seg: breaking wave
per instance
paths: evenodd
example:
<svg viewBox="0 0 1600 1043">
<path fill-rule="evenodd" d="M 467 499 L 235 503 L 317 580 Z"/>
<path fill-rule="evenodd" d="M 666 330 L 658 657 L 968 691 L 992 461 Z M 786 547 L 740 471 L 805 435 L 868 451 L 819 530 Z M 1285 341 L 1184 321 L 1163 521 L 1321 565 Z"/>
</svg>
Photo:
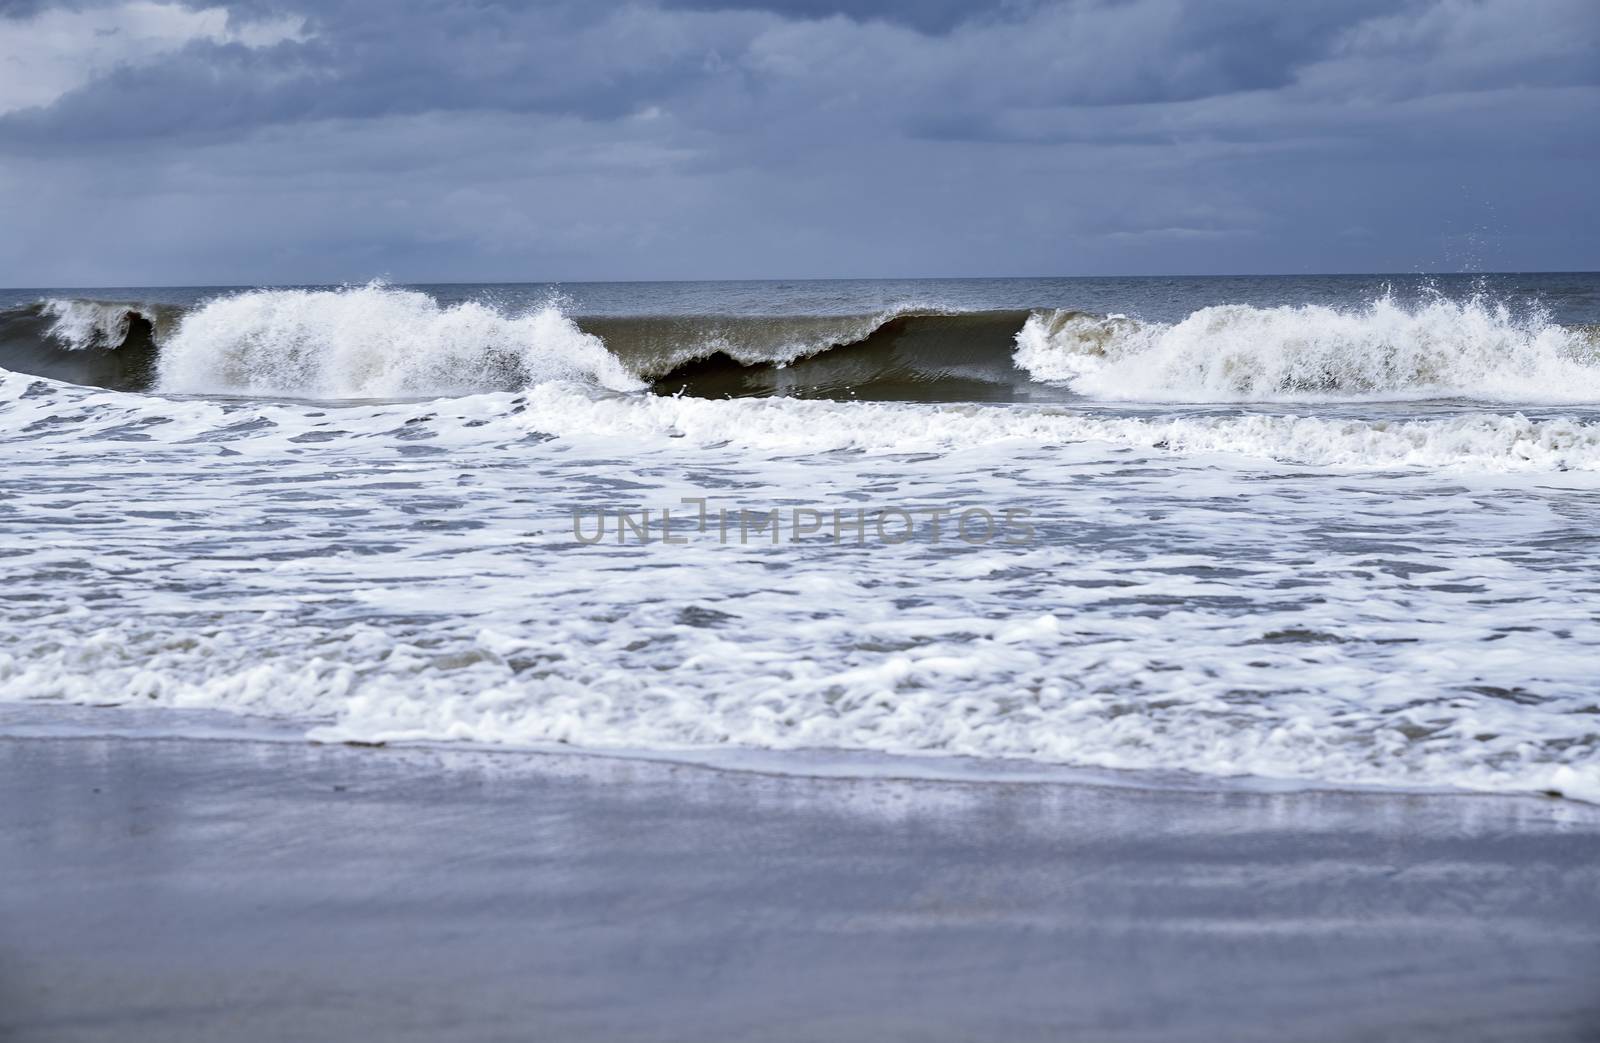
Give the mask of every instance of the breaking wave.
<svg viewBox="0 0 1600 1043">
<path fill-rule="evenodd" d="M 1017 338 L 1016 362 L 1038 380 L 1061 383 L 1078 393 L 1095 399 L 1160 402 L 1248 402 L 1457 398 L 1491 402 L 1584 403 L 1600 402 L 1600 348 L 1593 330 L 1557 326 L 1536 309 L 1519 315 L 1506 305 L 1477 298 L 1461 301 L 1437 297 L 1410 307 L 1387 296 L 1349 310 L 1310 305 L 1265 308 L 1229 304 L 1199 309 L 1177 324 L 1146 323 L 1122 316 L 1095 316 L 1069 310 L 1033 314 Z"/>
<path fill-rule="evenodd" d="M 123 390 L 141 390 L 149 387 L 157 354 L 158 331 L 170 328 L 177 310 L 135 302 L 89 300 L 48 300 L 0 313 L 0 367 L 67 382 Z"/>
<path fill-rule="evenodd" d="M 441 396 L 514 389 L 549 380 L 586 378 L 613 390 L 637 390 L 643 386 L 595 336 L 583 332 L 552 303 L 525 315 L 509 316 L 472 300 L 444 308 L 426 294 L 373 284 L 344 290 L 258 290 L 212 300 L 185 317 L 160 350 L 155 385 L 161 391 L 342 399 Z"/>
<path fill-rule="evenodd" d="M 1528 404 L 1600 404 L 1600 336 L 1594 328 L 1560 326 L 1539 311 L 1486 300 L 1431 297 L 1409 305 L 1386 296 L 1357 307 L 1220 305 L 1203 308 L 1172 324 L 1070 310 L 955 311 L 908 305 L 873 314 L 571 316 L 555 301 L 514 313 L 477 300 L 443 306 L 425 293 L 375 284 L 339 289 L 258 289 L 213 298 L 188 309 L 118 301 L 48 300 L 0 313 L 0 367 L 78 384 L 169 393 L 328 399 L 439 397 L 526 389 L 549 381 L 574 381 L 603 389 L 705 398 L 765 397 L 926 402 L 1335 402 L 1445 399 Z"/>
<path fill-rule="evenodd" d="M 870 314 L 768 315 L 645 315 L 585 316 L 578 320 L 582 329 L 597 336 L 635 372 L 649 380 L 665 379 L 675 371 L 719 356 L 732 366 L 780 366 L 863 340 L 887 322 L 901 316 L 945 314 L 938 309 L 921 309 L 909 305 Z"/>
<path fill-rule="evenodd" d="M 693 357 L 652 380 L 656 392 L 708 398 L 775 397 L 942 402 L 967 401 L 1023 401 L 1064 397 L 1031 379 L 1011 358 L 1016 338 L 1032 314 L 1026 311 L 989 311 L 958 313 L 912 310 L 874 318 L 836 319 L 833 342 L 802 356 L 787 348 L 770 356 L 720 349 Z M 781 328 L 793 320 L 745 320 Z"/>
<path fill-rule="evenodd" d="M 175 323 L 178 309 L 148 303 L 73 299 L 68 300 L 50 299 L 36 305 L 36 313 L 50 321 L 45 335 L 72 351 L 119 350 L 127 346 L 131 338 L 146 338 L 154 342 Z"/>
</svg>

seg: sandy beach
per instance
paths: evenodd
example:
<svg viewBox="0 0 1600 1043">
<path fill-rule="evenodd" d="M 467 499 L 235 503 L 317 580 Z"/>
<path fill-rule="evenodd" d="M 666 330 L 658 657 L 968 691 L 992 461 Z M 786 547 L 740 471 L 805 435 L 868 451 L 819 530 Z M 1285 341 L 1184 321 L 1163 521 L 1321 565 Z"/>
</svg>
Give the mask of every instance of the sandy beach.
<svg viewBox="0 0 1600 1043">
<path fill-rule="evenodd" d="M 1600 809 L 1567 801 L 1485 796 L 1157 791 L 1086 786 L 785 777 L 603 758 L 120 737 L 0 739 L 0 1026 L 9 1041 L 386 1038 L 390 1039 L 707 1040 L 1584 1040 L 1600 1031 Z"/>
</svg>

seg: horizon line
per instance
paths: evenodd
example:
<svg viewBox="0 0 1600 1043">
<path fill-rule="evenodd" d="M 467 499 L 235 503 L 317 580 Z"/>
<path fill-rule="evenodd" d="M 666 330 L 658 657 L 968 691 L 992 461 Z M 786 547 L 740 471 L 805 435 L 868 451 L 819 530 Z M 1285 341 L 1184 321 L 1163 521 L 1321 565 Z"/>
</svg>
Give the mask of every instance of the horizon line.
<svg viewBox="0 0 1600 1043">
<path fill-rule="evenodd" d="M 456 286 L 532 286 L 745 283 L 1054 281 L 1128 279 L 1245 279 L 1534 276 L 1549 275 L 1600 275 L 1600 269 L 1510 269 L 1472 272 L 1385 271 L 1300 272 L 1244 272 L 1209 274 L 1179 273 L 1145 274 L 942 276 L 829 276 L 651 279 L 629 279 L 391 280 L 380 277 L 332 282 L 175 283 L 121 283 L 0 286 L 0 292 L 63 290 L 69 291 L 114 289 L 153 290 L 204 289 L 268 289 L 345 288 L 377 284 L 399 287 Z"/>
</svg>

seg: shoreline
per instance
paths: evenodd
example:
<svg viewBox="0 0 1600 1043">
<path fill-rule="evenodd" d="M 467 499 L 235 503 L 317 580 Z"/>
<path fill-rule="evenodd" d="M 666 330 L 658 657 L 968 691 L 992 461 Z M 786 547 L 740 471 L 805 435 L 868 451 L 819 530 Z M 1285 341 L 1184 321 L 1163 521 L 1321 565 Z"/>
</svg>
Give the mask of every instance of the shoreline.
<svg viewBox="0 0 1600 1043">
<path fill-rule="evenodd" d="M 266 1038 L 363 1034 L 389 1038 L 716 1039 L 1373 1039 L 1584 1039 L 1600 1028 L 1593 983 L 1600 972 L 1600 811 L 1577 802 L 1486 794 L 1148 789 L 1086 785 L 772 775 L 583 754 L 485 757 L 478 751 L 140 738 L 0 738 L 0 786 L 17 797 L 0 810 L 0 923 L 0 1027 L 19 1040 Z"/>
<path fill-rule="evenodd" d="M 0 703 L 0 741 L 128 740 L 132 741 L 263 744 L 495 757 L 510 759 L 569 758 L 627 762 L 774 778 L 976 785 L 1063 786 L 1178 793 L 1311 794 L 1558 801 L 1592 810 L 1600 821 L 1600 799 L 1590 800 L 1557 790 L 1492 790 L 1453 786 L 1409 786 L 1334 782 L 1287 777 L 1242 775 L 1206 775 L 1190 772 L 1086 767 L 1022 759 L 984 758 L 934 752 L 914 754 L 866 750 L 719 748 L 675 750 L 496 744 L 463 740 L 348 740 L 312 738 L 301 725 L 203 708 L 141 707 L 124 704 Z M 129 722 L 118 726 L 106 723 L 108 718 Z M 211 726 L 193 724 L 195 720 L 216 722 Z"/>
</svg>

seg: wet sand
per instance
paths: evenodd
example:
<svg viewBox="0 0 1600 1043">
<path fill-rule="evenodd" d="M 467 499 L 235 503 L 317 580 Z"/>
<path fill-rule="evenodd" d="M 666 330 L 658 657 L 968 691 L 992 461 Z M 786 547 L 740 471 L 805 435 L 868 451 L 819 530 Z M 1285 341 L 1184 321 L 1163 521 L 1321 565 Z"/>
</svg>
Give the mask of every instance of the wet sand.
<svg viewBox="0 0 1600 1043">
<path fill-rule="evenodd" d="M 11 738 L 0 747 L 0 1039 L 25 1040 L 505 1039 L 586 1040 L 1575 1040 L 1600 1038 L 1600 808 L 1541 798 L 1314 793 L 1167 792 L 1069 785 L 790 778 L 610 759 L 167 739 Z"/>
</svg>

